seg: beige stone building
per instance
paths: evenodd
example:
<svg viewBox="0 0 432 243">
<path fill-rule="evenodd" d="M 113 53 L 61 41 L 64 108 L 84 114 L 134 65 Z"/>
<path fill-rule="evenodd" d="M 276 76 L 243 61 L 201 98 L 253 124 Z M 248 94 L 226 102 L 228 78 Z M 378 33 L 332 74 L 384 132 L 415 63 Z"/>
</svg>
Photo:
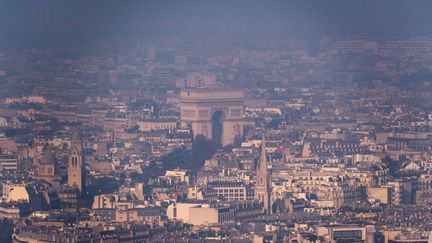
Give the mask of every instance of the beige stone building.
<svg viewBox="0 0 432 243">
<path fill-rule="evenodd" d="M 180 220 L 186 223 L 197 225 L 215 225 L 234 220 L 234 211 L 227 207 L 212 207 L 207 204 L 180 203 L 168 205 L 167 211 L 167 215 L 170 220 Z"/>
<path fill-rule="evenodd" d="M 244 92 L 240 90 L 226 89 L 187 89 L 180 92 L 181 123 L 182 127 L 189 127 L 194 131 L 194 136 L 201 135 L 219 145 L 225 146 L 233 143 L 238 138 L 243 137 L 243 127 L 242 123 L 243 117 Z"/>
</svg>

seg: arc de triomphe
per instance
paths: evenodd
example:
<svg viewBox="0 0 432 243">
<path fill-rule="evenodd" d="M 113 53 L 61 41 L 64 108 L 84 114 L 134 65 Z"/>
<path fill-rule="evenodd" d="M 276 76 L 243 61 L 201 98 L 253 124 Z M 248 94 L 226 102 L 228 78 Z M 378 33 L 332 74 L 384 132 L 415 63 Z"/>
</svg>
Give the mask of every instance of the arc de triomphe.
<svg viewBox="0 0 432 243">
<path fill-rule="evenodd" d="M 243 124 L 242 126 L 243 115 L 244 95 L 243 91 L 234 89 L 188 89 L 180 91 L 181 125 L 184 127 L 189 127 L 194 131 L 194 136 L 203 135 L 208 139 L 212 140 L 218 145 L 226 146 L 233 143 L 235 139 L 243 136 Z"/>
</svg>

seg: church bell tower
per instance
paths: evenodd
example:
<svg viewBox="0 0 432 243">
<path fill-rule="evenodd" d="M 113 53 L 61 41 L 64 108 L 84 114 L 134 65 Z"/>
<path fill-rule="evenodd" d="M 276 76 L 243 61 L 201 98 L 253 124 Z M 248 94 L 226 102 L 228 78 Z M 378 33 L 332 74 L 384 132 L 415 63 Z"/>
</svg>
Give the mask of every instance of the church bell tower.
<svg viewBox="0 0 432 243">
<path fill-rule="evenodd" d="M 85 166 L 83 150 L 83 144 L 81 138 L 77 132 L 75 132 L 72 137 L 71 141 L 71 145 L 68 164 L 68 185 L 74 187 L 75 187 L 79 190 L 81 195 L 85 193 Z"/>
</svg>

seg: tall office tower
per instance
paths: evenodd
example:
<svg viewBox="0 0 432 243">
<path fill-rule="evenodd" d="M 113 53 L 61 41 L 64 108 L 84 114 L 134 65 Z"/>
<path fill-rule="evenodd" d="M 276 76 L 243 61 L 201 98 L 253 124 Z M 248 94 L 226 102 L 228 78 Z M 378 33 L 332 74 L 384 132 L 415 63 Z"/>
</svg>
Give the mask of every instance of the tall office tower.
<svg viewBox="0 0 432 243">
<path fill-rule="evenodd" d="M 267 160 L 265 148 L 266 147 L 265 140 L 262 140 L 261 151 L 259 163 L 257 167 L 257 178 L 255 186 L 255 199 L 259 200 L 259 202 L 263 204 L 266 214 L 272 214 L 272 199 L 271 194 L 272 190 L 271 185 L 271 176 L 267 167 Z"/>
<path fill-rule="evenodd" d="M 68 166 L 68 185 L 76 188 L 80 191 L 81 195 L 85 193 L 85 166 L 83 150 L 83 144 L 81 138 L 77 132 L 74 132 L 73 136 L 72 136 L 70 152 Z"/>
</svg>

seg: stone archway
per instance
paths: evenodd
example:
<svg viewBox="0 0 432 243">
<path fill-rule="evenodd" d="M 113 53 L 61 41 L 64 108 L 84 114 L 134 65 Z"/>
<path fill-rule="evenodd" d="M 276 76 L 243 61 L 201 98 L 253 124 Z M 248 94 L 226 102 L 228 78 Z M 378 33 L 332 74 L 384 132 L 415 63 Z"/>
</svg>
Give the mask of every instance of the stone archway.
<svg viewBox="0 0 432 243">
<path fill-rule="evenodd" d="M 213 141 L 217 145 L 226 146 L 232 144 L 237 137 L 241 137 L 243 133 L 242 127 L 244 94 L 242 90 L 222 89 L 199 89 L 193 90 L 189 89 L 180 91 L 181 126 L 191 128 L 195 136 L 202 135 L 207 139 Z"/>
<path fill-rule="evenodd" d="M 215 110 L 217 111 L 213 112 L 211 121 L 212 123 L 212 140 L 214 144 L 218 147 L 222 146 L 223 144 L 223 139 L 222 141 L 223 135 L 223 124 L 226 117 L 225 112 L 222 110 Z"/>
</svg>

